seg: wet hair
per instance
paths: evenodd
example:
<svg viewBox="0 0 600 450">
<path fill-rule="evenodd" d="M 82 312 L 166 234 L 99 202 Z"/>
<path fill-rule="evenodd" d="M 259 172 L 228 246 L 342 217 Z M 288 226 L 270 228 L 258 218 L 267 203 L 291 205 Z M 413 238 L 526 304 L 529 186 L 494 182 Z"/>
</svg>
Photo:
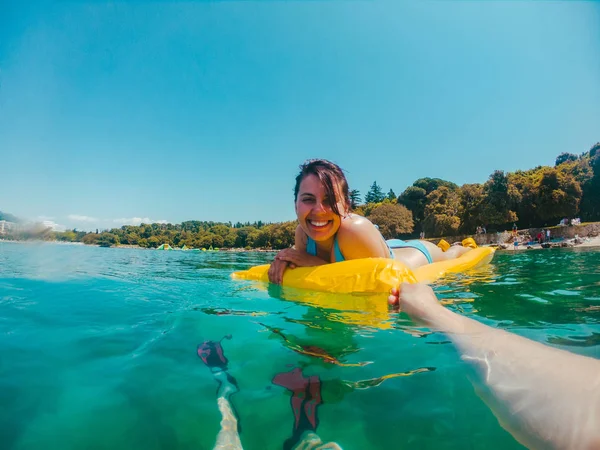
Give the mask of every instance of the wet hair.
<svg viewBox="0 0 600 450">
<path fill-rule="evenodd" d="M 297 201 L 300 185 L 303 179 L 307 176 L 312 174 L 318 177 L 325 189 L 326 193 L 327 203 L 335 214 L 342 216 L 338 208 L 338 201 L 341 200 L 349 211 L 351 203 L 349 196 L 349 190 L 347 181 L 342 169 L 337 165 L 329 161 L 321 159 L 312 159 L 304 162 L 300 167 L 300 172 L 297 176 L 294 191 L 294 200 Z M 341 195 L 342 199 L 338 199 L 338 195 Z"/>
</svg>

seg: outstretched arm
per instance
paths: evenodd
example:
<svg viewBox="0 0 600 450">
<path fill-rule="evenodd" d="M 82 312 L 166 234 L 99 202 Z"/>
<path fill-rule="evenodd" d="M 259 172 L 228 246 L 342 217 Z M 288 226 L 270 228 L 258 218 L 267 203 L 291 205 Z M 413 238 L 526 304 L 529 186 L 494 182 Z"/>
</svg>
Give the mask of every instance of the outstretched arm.
<svg viewBox="0 0 600 450">
<path fill-rule="evenodd" d="M 432 289 L 425 285 L 403 283 L 400 288 L 399 296 L 400 308 L 415 320 L 447 334 L 458 349 L 462 359 L 474 368 L 477 374 L 475 386 L 478 393 L 493 411 L 502 426 L 521 443 L 529 448 L 578 449 L 600 449 L 600 361 L 547 346 L 505 331 L 489 327 L 469 318 L 454 313 L 440 305 Z"/>
</svg>

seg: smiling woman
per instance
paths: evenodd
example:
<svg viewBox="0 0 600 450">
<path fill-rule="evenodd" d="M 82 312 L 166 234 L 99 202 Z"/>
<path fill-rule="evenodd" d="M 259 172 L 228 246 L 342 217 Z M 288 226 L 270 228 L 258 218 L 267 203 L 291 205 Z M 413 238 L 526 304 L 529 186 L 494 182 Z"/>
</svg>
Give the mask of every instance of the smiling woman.
<svg viewBox="0 0 600 450">
<path fill-rule="evenodd" d="M 295 247 L 279 251 L 268 272 L 270 282 L 281 284 L 285 270 L 300 267 L 309 267 L 362 258 L 392 258 L 400 261 L 412 269 L 434 262 L 453 259 L 465 253 L 470 248 L 454 247 L 445 252 L 430 242 L 424 241 L 403 241 L 396 239 L 386 241 L 376 227 L 366 218 L 351 212 L 348 184 L 342 169 L 338 165 L 326 160 L 317 159 L 306 161 L 300 168 L 300 172 L 297 176 L 294 192 L 295 198 L 295 209 L 299 225 L 295 231 Z"/>
</svg>

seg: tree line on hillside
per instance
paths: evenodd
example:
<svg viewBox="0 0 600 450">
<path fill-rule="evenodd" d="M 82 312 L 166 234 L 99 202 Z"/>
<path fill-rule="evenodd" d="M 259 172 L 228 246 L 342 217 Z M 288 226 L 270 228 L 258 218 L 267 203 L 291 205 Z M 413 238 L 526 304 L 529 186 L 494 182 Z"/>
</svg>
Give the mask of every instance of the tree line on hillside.
<svg viewBox="0 0 600 450">
<path fill-rule="evenodd" d="M 401 238 L 414 237 L 422 231 L 428 237 L 435 237 L 474 233 L 478 226 L 484 226 L 489 231 L 502 231 L 510 228 L 514 222 L 521 228 L 555 225 L 563 218 L 579 216 L 585 221 L 600 221 L 600 142 L 582 154 L 561 153 L 556 159 L 554 167 L 540 166 L 529 170 L 506 173 L 498 170 L 493 172 L 485 183 L 466 184 L 459 186 L 452 182 L 436 178 L 422 178 L 417 180 L 397 197 L 392 189 L 387 193 L 374 181 L 363 200 L 358 189 L 350 192 L 351 205 L 354 211 L 369 218 L 386 238 Z M 125 226 L 98 233 L 88 233 L 71 230 L 64 232 L 39 231 L 35 233 L 19 231 L 7 236 L 16 239 L 38 238 L 106 246 L 119 245 L 135 245 L 147 248 L 155 248 L 165 243 L 173 247 L 204 248 L 260 248 L 281 249 L 293 245 L 297 221 L 267 224 L 262 222 L 238 224 L 203 221 L 188 221 L 180 224 L 143 224 L 139 226 Z"/>
<path fill-rule="evenodd" d="M 387 195 L 375 181 L 365 196 L 365 204 L 357 206 L 355 210 L 377 224 L 385 237 L 413 237 L 422 231 L 426 236 L 435 237 L 474 233 L 479 225 L 491 231 L 510 229 L 514 222 L 521 228 L 557 225 L 561 219 L 579 216 L 585 221 L 600 221 L 600 143 L 596 143 L 590 150 L 579 155 L 564 152 L 556 158 L 554 167 L 544 166 L 507 173 L 498 170 L 493 172 L 485 183 L 466 184 L 459 186 L 452 182 L 436 178 L 420 178 L 395 198 L 391 189 Z M 360 204 L 360 192 L 351 191 L 351 203 Z"/>
<path fill-rule="evenodd" d="M 564 218 L 580 217 L 585 221 L 600 221 L 600 142 L 581 155 L 562 153 L 556 158 L 555 167 L 544 166 L 507 173 L 500 171 L 493 172 L 484 184 L 466 184 L 460 187 L 448 181 L 427 178 L 418 180 L 398 196 L 397 202 L 412 211 L 415 228 L 431 236 L 474 233 L 478 225 L 486 226 L 488 230 L 506 230 L 514 222 L 521 228 L 557 225 Z"/>
<path fill-rule="evenodd" d="M 292 221 L 280 223 L 266 224 L 261 221 L 250 223 L 240 223 L 234 224 L 209 221 L 187 221 L 180 224 L 142 224 L 138 226 L 128 225 L 100 232 L 88 232 L 73 230 L 58 232 L 40 228 L 16 231 L 6 235 L 7 238 L 20 240 L 35 239 L 66 242 L 80 242 L 91 245 L 98 245 L 106 247 L 122 245 L 133 245 L 145 248 L 155 248 L 168 243 L 171 247 L 180 248 L 184 246 L 188 248 L 243 248 L 247 249 L 266 248 L 280 249 L 293 245 L 296 226 L 296 221 Z"/>
</svg>

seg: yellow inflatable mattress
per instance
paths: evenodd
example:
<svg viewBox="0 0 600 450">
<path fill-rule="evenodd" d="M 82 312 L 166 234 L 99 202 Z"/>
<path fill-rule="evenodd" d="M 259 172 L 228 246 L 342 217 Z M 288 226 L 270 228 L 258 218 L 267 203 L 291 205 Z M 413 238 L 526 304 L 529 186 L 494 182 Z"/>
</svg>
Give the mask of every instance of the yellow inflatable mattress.
<svg viewBox="0 0 600 450">
<path fill-rule="evenodd" d="M 433 263 L 418 268 L 412 271 L 401 263 L 392 259 L 380 258 L 369 258 L 347 261 L 312 267 L 304 267 L 284 271 L 283 286 L 324 292 L 343 293 L 389 293 L 390 289 L 397 286 L 402 282 L 432 282 L 442 277 L 446 274 L 462 272 L 489 263 L 493 257 L 495 249 L 490 247 L 478 247 L 455 259 Z M 245 271 L 232 273 L 232 278 L 268 282 L 268 273 L 269 265 L 260 265 Z"/>
</svg>

